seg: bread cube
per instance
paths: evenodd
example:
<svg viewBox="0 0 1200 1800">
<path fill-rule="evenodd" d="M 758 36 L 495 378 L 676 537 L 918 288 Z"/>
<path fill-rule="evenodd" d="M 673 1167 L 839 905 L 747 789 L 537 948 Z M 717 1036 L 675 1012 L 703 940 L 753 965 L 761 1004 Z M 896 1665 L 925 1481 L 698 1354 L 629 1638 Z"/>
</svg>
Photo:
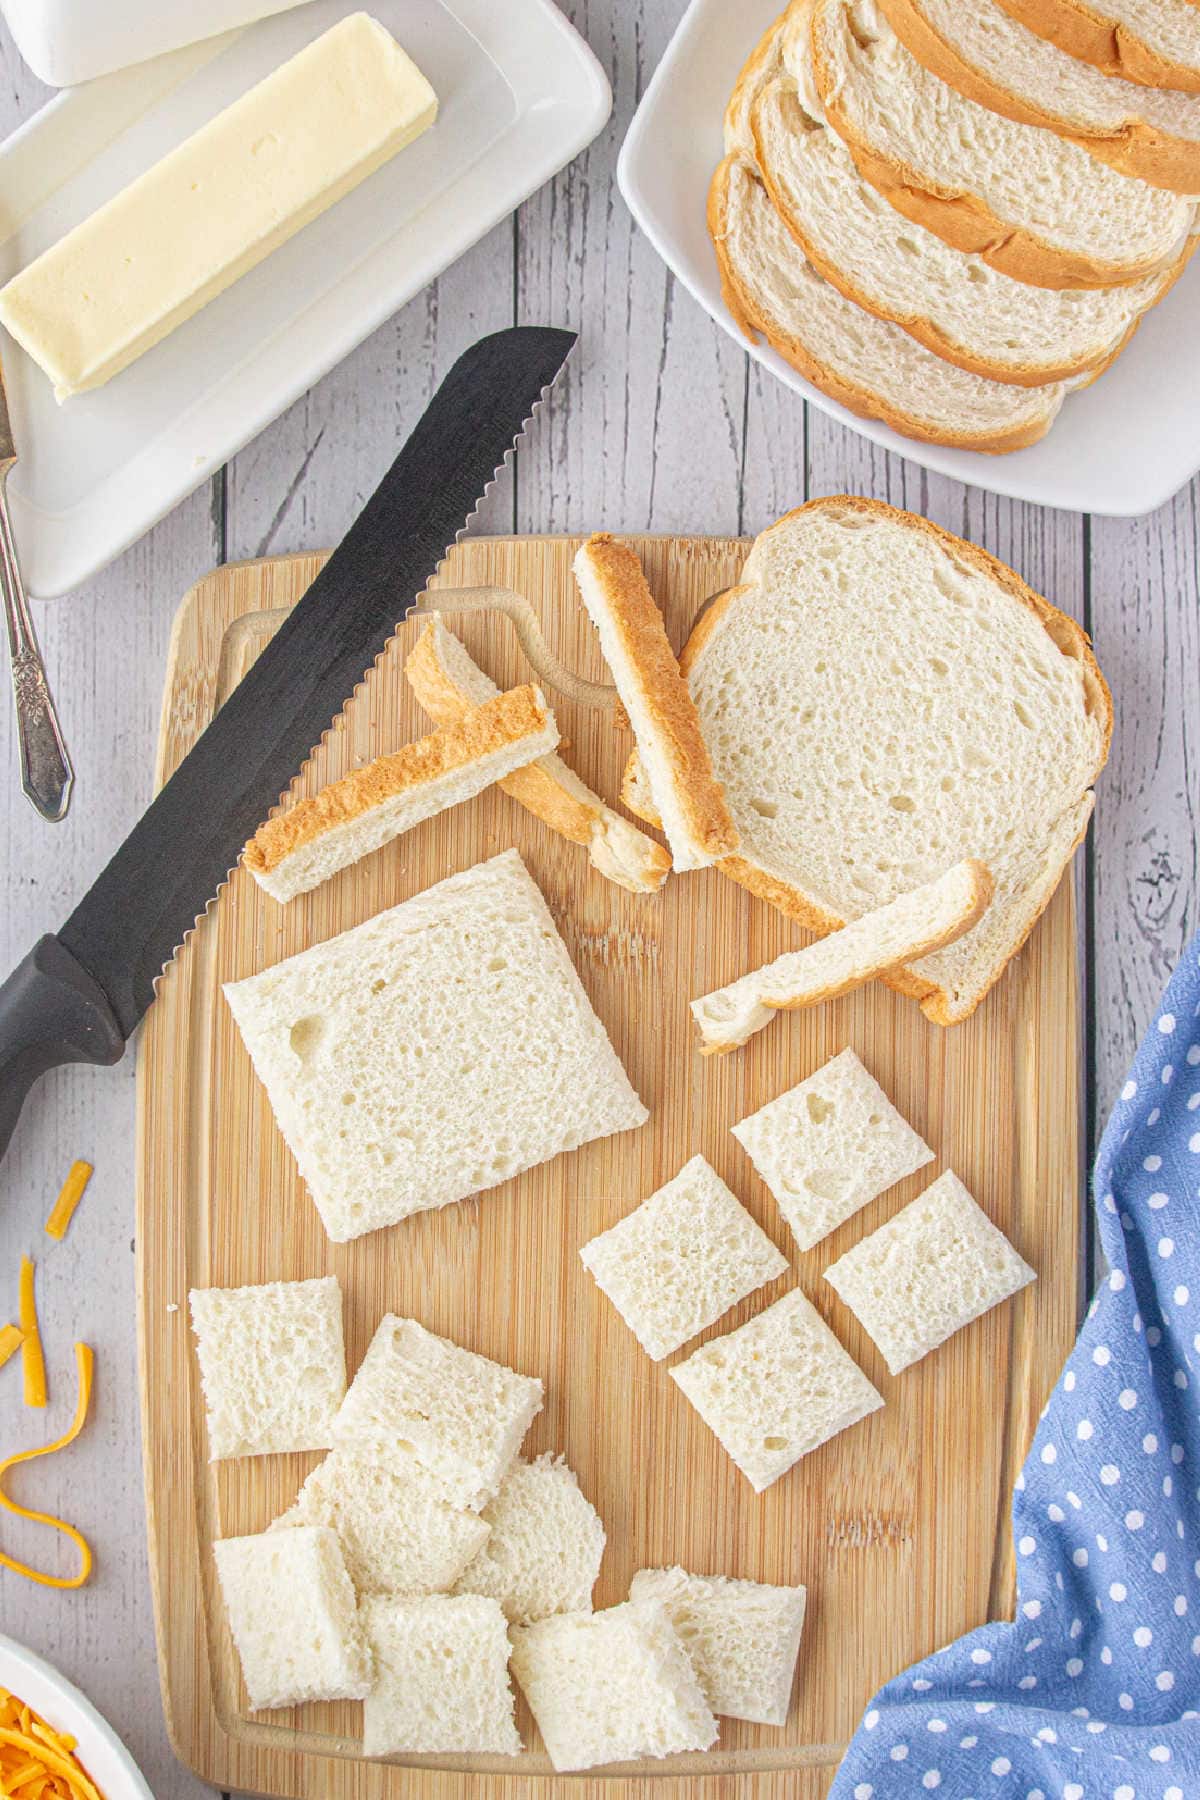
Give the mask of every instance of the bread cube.
<svg viewBox="0 0 1200 1800">
<path fill-rule="evenodd" d="M 372 1684 L 372 1657 L 357 1611 L 356 1599 L 336 1535 L 325 1527 L 302 1527 L 295 1530 L 216 1540 L 213 1550 L 230 1629 L 239 1656 L 252 1710 L 271 1709 L 317 1700 L 364 1698 Z"/>
<path fill-rule="evenodd" d="M 772 1726 L 786 1725 L 806 1606 L 806 1588 L 771 1585 L 721 1576 L 700 1577 L 676 1567 L 638 1571 L 629 1590 L 631 1601 L 652 1600 L 663 1605 L 688 1653 L 709 1706 L 715 1714 Z"/>
<path fill-rule="evenodd" d="M 447 1590 L 487 1542 L 490 1527 L 477 1513 L 449 1505 L 438 1482 L 415 1462 L 401 1474 L 345 1450 L 334 1450 L 309 1474 L 292 1506 L 268 1527 L 273 1531 L 304 1525 L 328 1526 L 337 1534 L 349 1573 L 358 1594 L 389 1593 L 411 1596 Z"/>
<path fill-rule="evenodd" d="M 404 1476 L 411 1471 L 414 1460 L 434 1478 L 444 1498 L 453 1505 L 477 1511 L 495 1494 L 543 1400 L 542 1383 L 432 1334 L 415 1321 L 388 1314 L 382 1319 L 333 1424 L 334 1444 Z"/>
<path fill-rule="evenodd" d="M 787 1271 L 787 1261 L 704 1158 L 698 1155 L 629 1215 L 582 1247 L 580 1258 L 651 1357 L 659 1361 L 709 1325 L 751 1291 Z"/>
<path fill-rule="evenodd" d="M 984 1213 L 957 1176 L 948 1170 L 903 1210 L 835 1262 L 824 1275 L 881 1350 L 890 1372 L 896 1375 L 940 1345 L 955 1332 L 1036 1279 L 1036 1275 Z"/>
<path fill-rule="evenodd" d="M 210 1460 L 271 1453 L 323 1449 L 331 1445 L 333 1420 L 346 1392 L 341 1293 L 337 1278 L 329 1277 L 226 1289 L 194 1289 L 189 1296 L 207 1416 Z"/>
<path fill-rule="evenodd" d="M 519 1460 L 511 1466 L 496 1496 L 484 1508 L 481 1519 L 490 1529 L 485 1543 L 454 1584 L 454 1592 L 491 1596 L 500 1604 L 509 1623 L 526 1624 L 555 1613 L 589 1611 L 606 1541 L 601 1518 L 580 1490 L 576 1476 L 564 1463 L 547 1454 L 530 1463 Z"/>
<path fill-rule="evenodd" d="M 851 1048 L 847 1048 L 806 1079 L 731 1128 L 775 1199 L 801 1251 L 810 1249 L 859 1209 L 888 1188 L 933 1160 L 933 1152 L 900 1114 Z"/>
<path fill-rule="evenodd" d="M 802 1292 L 796 1289 L 739 1328 L 702 1346 L 669 1372 L 756 1491 L 761 1492 L 808 1453 L 883 1405 L 884 1401 Z"/>
<path fill-rule="evenodd" d="M 709 1748 L 717 1739 L 717 1728 L 687 1654 L 663 1607 L 653 1602 L 628 1602 L 599 1613 L 557 1615 L 512 1631 L 512 1668 L 534 1715 L 555 1771 L 563 1772 Z"/>
<path fill-rule="evenodd" d="M 364 1603 L 364 1622 L 375 1660 L 376 1678 L 363 1709 L 363 1752 L 367 1757 L 406 1753 L 486 1753 L 518 1756 L 523 1747 L 514 1719 L 514 1697 L 508 1676 L 509 1645 L 505 1617 L 495 1600 L 477 1596 L 433 1595 L 410 1599 L 376 1596 Z"/>
</svg>

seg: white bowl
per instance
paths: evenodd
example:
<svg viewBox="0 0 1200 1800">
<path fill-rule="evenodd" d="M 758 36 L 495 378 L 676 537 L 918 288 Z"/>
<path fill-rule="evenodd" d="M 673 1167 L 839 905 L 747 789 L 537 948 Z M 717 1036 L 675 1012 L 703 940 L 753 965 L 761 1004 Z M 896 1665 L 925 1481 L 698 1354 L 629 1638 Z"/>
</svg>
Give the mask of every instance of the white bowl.
<svg viewBox="0 0 1200 1800">
<path fill-rule="evenodd" d="M 45 1660 L 0 1633 L 0 1684 L 38 1713 L 55 1730 L 77 1738 L 77 1755 L 84 1769 L 105 1800 L 155 1800 L 151 1790 L 119 1736 L 85 1696 Z"/>
<path fill-rule="evenodd" d="M 879 422 L 859 418 L 815 388 L 766 345 L 750 346 L 724 305 L 704 215 L 708 184 L 722 153 L 722 115 L 736 73 L 779 7 L 781 0 L 692 0 L 634 116 L 617 165 L 619 186 L 638 224 L 687 290 L 736 341 L 795 394 L 884 448 L 934 471 L 1003 495 L 1054 507 L 1120 516 L 1142 515 L 1165 503 L 1200 466 L 1200 254 L 1167 299 L 1146 318 L 1129 349 L 1095 386 L 1068 396 L 1059 417 L 1041 442 L 1025 450 L 998 456 L 925 444 L 904 438 Z M 801 408 L 796 404 L 796 430 L 801 429 Z"/>
</svg>

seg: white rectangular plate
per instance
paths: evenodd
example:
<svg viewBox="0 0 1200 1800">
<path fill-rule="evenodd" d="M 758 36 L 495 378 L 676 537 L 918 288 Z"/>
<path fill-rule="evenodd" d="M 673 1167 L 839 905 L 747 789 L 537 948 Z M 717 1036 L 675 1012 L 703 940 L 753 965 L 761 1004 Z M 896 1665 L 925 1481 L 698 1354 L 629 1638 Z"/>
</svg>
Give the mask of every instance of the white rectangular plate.
<svg viewBox="0 0 1200 1800">
<path fill-rule="evenodd" d="M 611 110 L 611 90 L 594 56 L 549 0 L 371 0 L 370 9 L 414 57 L 439 94 L 437 125 L 107 386 L 56 405 L 48 379 L 11 340 L 4 343 L 4 372 L 20 458 L 9 486 L 26 585 L 38 596 L 54 596 L 82 582 L 134 541 L 595 136 Z M 353 0 L 311 0 L 311 4 L 65 93 L 46 107 L 0 149 L 1 281 L 336 20 L 355 9 Z"/>
<path fill-rule="evenodd" d="M 303 0 L 167 0 L 73 0 L 0 0 L 0 7 L 19 52 L 42 82 L 57 88 L 75 85 L 194 43 L 298 4 Z"/>
<path fill-rule="evenodd" d="M 817 390 L 774 352 L 762 345 L 749 346 L 751 355 L 800 396 L 878 444 L 937 472 L 1005 496 L 1061 508 L 1119 516 L 1139 516 L 1165 503 L 1200 467 L 1200 263 L 1198 256 L 1164 303 L 1146 318 L 1129 349 L 1097 384 L 1069 397 L 1047 437 L 1029 449 L 997 457 L 909 441 L 881 423 L 861 419 Z M 722 116 L 738 70 L 779 8 L 779 0 L 692 0 L 630 126 L 617 168 L 621 190 L 637 222 L 680 281 L 721 326 L 745 347 L 747 342 L 724 306 L 705 219 L 706 191 L 722 152 Z"/>
</svg>

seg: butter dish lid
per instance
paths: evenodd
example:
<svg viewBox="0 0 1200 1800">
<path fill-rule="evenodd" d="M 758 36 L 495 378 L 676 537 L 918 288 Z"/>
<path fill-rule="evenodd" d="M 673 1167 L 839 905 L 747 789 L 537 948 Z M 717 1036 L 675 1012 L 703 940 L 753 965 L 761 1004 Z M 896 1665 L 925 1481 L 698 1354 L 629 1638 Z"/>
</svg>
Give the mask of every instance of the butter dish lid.
<svg viewBox="0 0 1200 1800">
<path fill-rule="evenodd" d="M 0 7 L 21 56 L 41 81 L 55 88 L 73 86 L 300 5 L 301 0 L 169 0 L 105 0 L 0 0 Z"/>
</svg>

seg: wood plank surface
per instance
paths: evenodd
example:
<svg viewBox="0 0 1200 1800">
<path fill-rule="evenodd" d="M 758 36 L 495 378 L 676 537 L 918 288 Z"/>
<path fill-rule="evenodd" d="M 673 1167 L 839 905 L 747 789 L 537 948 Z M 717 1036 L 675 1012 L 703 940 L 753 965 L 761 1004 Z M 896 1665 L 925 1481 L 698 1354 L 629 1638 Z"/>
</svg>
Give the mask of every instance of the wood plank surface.
<svg viewBox="0 0 1200 1800">
<path fill-rule="evenodd" d="M 243 1459 L 210 1467 L 186 1307 L 187 1289 L 335 1272 L 343 1283 L 352 1369 L 385 1310 L 408 1314 L 448 1337 L 544 1379 L 548 1394 L 528 1447 L 563 1451 L 605 1520 L 609 1539 L 596 1602 L 622 1600 L 636 1567 L 668 1564 L 810 1586 L 810 1610 L 793 1713 L 784 1733 L 727 1721 L 716 1753 L 645 1768 L 666 1796 L 692 1792 L 694 1775 L 755 1776 L 755 1794 L 795 1793 L 800 1771 L 827 1777 L 870 1692 L 904 1664 L 1011 1605 L 1013 1576 L 1005 1497 L 1074 1329 L 1076 1311 L 1075 960 L 1070 886 L 1065 884 L 1025 953 L 969 1024 L 943 1032 L 900 996 L 875 987 L 808 1014 L 787 1015 L 735 1057 L 698 1057 L 686 1001 L 803 939 L 794 926 L 713 871 L 671 879 L 660 896 L 629 896 L 592 872 L 584 855 L 492 789 L 281 910 L 238 870 L 167 976 L 146 1027 L 139 1067 L 138 1255 L 148 1493 L 167 1713 L 177 1750 L 207 1779 L 270 1794 L 449 1796 L 461 1769 L 475 1772 L 482 1793 L 548 1792 L 548 1765 L 537 1743 L 526 1757 L 363 1764 L 352 1756 L 358 1709 L 349 1705 L 249 1716 L 211 1567 L 211 1538 L 264 1528 L 288 1504 L 314 1456 Z M 653 1117 L 645 1128 L 588 1146 L 474 1199 L 342 1246 L 327 1242 L 218 989 L 514 843 L 539 884 L 592 1000 Z M 698 1151 L 707 1156 L 789 1256 L 791 1270 L 704 1335 L 727 1331 L 799 1281 L 886 1397 L 886 1409 L 815 1452 L 765 1494 L 756 1497 L 659 1364 L 654 1366 L 578 1264 L 578 1246 L 622 1216 Z M 819 1276 L 828 1263 L 920 1190 L 941 1167 L 954 1167 L 1041 1274 L 1038 1284 L 898 1379 Z M 939 1155 L 937 1164 L 887 1193 L 812 1252 L 798 1254 L 767 1192 L 727 1128 L 851 1043 Z M 235 566 L 203 581 L 182 609 L 173 639 L 158 771 L 164 777 L 316 571 L 313 558 Z M 575 539 L 491 539 L 460 545 L 442 575 L 447 585 L 499 584 L 527 593 L 568 665 L 596 677 L 603 667 L 569 575 Z M 401 676 L 418 624 L 407 625 L 301 778 L 301 792 L 418 734 L 426 725 Z M 734 579 L 745 551 L 736 539 L 636 541 L 677 641 L 707 595 Z M 555 700 L 574 763 L 601 792 L 614 794 L 629 742 L 607 719 Z M 461 627 L 478 660 L 503 684 L 526 675 L 507 624 L 491 617 Z M 612 1798 L 636 1791 L 627 1780 L 592 1778 L 589 1787 Z"/>
</svg>

